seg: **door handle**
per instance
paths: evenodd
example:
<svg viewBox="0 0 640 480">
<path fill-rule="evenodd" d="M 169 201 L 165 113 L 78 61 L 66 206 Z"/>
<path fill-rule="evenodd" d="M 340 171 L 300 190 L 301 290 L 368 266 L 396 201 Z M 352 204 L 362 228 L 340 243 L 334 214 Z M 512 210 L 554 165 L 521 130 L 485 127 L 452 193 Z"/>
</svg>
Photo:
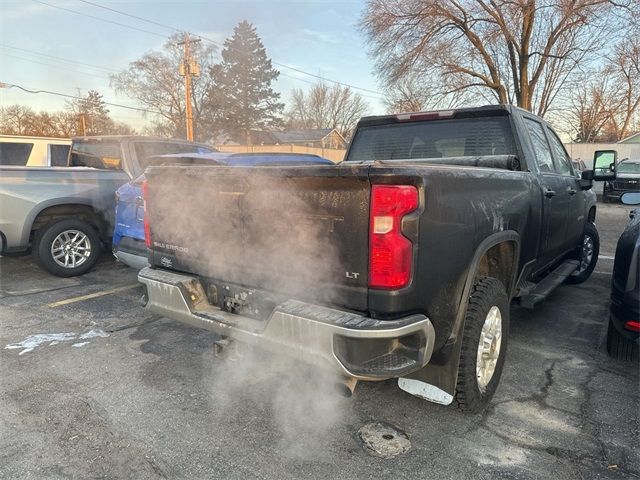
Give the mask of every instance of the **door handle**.
<svg viewBox="0 0 640 480">
<path fill-rule="evenodd" d="M 544 192 L 545 197 L 550 198 L 556 195 L 556 192 L 553 190 L 547 187 Z"/>
<path fill-rule="evenodd" d="M 567 186 L 567 191 L 569 195 L 575 195 L 577 192 L 577 190 L 569 186 L 568 188 Z"/>
</svg>

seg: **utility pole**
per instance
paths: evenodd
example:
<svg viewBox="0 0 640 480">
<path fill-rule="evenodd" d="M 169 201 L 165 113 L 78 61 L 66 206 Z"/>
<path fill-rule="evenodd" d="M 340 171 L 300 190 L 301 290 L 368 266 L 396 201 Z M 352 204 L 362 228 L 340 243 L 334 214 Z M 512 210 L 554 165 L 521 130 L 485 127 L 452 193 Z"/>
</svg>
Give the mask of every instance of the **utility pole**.
<svg viewBox="0 0 640 480">
<path fill-rule="evenodd" d="M 200 75 L 200 69 L 196 60 L 191 57 L 191 50 L 190 52 L 191 43 L 195 43 L 200 41 L 200 39 L 191 39 L 188 33 L 185 33 L 184 40 L 178 43 L 178 45 L 183 45 L 184 49 L 183 60 L 179 68 L 179 74 L 185 78 L 185 90 L 186 100 L 185 98 L 186 127 L 187 139 L 191 141 L 194 139 L 193 130 L 192 98 L 191 77 Z"/>
<path fill-rule="evenodd" d="M 86 117 L 85 113 L 81 113 L 79 114 L 80 118 L 80 122 L 82 131 L 82 136 L 86 136 Z"/>
</svg>

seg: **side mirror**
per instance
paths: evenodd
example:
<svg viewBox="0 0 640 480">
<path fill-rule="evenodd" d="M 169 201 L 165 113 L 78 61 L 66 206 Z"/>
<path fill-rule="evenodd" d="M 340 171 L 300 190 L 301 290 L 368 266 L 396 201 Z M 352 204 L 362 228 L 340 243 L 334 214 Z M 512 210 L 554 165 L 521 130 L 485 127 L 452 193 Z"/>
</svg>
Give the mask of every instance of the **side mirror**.
<svg viewBox="0 0 640 480">
<path fill-rule="evenodd" d="M 580 173 L 580 177 L 579 184 L 581 189 L 584 190 L 588 190 L 592 188 L 593 184 L 593 180 L 594 174 L 593 170 L 584 170 Z"/>
<path fill-rule="evenodd" d="M 594 152 L 593 171 L 593 180 L 600 181 L 612 180 L 616 178 L 615 170 L 617 155 L 617 151 L 613 150 L 599 150 Z"/>
<path fill-rule="evenodd" d="M 620 199 L 623 204 L 628 205 L 639 205 L 640 203 L 640 192 L 626 192 L 621 195 Z"/>
</svg>

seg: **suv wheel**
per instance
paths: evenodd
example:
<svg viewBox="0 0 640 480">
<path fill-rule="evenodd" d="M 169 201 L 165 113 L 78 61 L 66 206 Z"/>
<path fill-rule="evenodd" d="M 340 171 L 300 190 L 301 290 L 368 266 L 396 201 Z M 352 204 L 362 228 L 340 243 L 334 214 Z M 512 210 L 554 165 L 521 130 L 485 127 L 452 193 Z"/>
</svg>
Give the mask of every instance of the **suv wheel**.
<svg viewBox="0 0 640 480">
<path fill-rule="evenodd" d="M 509 325 L 509 303 L 505 288 L 499 280 L 489 277 L 478 281 L 472 289 L 464 321 L 464 327 L 455 399 L 460 409 L 471 413 L 479 412 L 487 406 L 496 390 L 503 369 L 507 348 Z"/>
<path fill-rule="evenodd" d="M 37 231 L 34 240 L 33 254 L 38 264 L 51 274 L 61 277 L 70 277 L 84 274 L 92 268 L 97 261 L 100 251 L 100 242 L 98 234 L 93 226 L 83 220 L 65 219 L 48 224 Z"/>
<path fill-rule="evenodd" d="M 581 245 L 579 248 L 578 259 L 580 263 L 578 269 L 570 276 L 566 280 L 567 283 L 576 284 L 582 283 L 588 279 L 595 268 L 598 259 L 599 251 L 599 235 L 595 225 L 590 222 L 586 224 Z"/>
</svg>

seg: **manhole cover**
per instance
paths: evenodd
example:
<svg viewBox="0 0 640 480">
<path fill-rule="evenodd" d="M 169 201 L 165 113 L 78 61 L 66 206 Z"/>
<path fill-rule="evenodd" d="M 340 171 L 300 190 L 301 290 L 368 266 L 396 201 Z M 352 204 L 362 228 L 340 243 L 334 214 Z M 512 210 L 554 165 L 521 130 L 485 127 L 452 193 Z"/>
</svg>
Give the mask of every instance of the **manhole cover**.
<svg viewBox="0 0 640 480">
<path fill-rule="evenodd" d="M 358 434 L 366 450 L 384 458 L 391 458 L 407 452 L 411 448 L 411 444 L 406 433 L 388 424 L 380 422 L 374 422 L 364 425 L 359 429 Z"/>
</svg>

